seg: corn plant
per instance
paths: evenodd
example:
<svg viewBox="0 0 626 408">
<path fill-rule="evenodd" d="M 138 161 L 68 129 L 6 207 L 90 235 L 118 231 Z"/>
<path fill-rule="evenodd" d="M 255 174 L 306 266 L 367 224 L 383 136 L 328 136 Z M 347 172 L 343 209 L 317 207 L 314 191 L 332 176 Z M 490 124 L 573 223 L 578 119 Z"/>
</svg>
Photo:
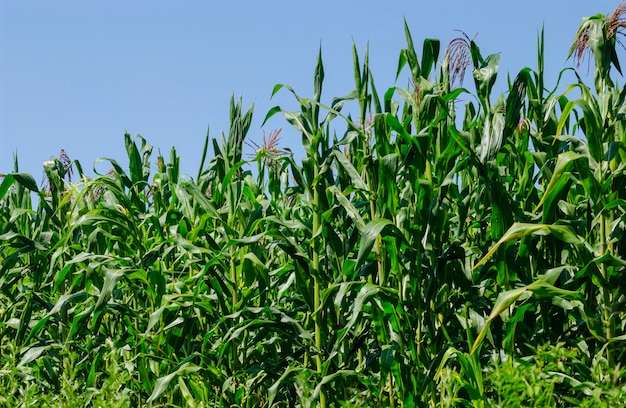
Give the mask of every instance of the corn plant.
<svg viewBox="0 0 626 408">
<path fill-rule="evenodd" d="M 626 92 L 613 73 L 621 73 L 619 44 L 624 33 L 623 4 L 612 14 L 584 18 L 569 52 L 576 64 L 591 56 L 595 65 L 592 88 L 575 68 L 563 68 L 555 85 L 545 83 L 544 32 L 540 31 L 536 64 L 509 78 L 506 93 L 495 95 L 495 80 L 501 75 L 499 53 L 484 54 L 475 39 L 462 32 L 445 47 L 429 37 L 418 47 L 404 21 L 406 45 L 399 53 L 396 76 L 384 91 L 371 73 L 369 51 L 352 46 L 354 91 L 340 97 L 326 98 L 321 48 L 314 68 L 312 97 L 305 97 L 287 84 L 276 85 L 271 93 L 289 92 L 294 102 L 269 109 L 264 120 L 282 115 L 286 126 L 267 132 L 252 128 L 253 107 L 244 110 L 242 99 L 230 101 L 230 128 L 215 139 L 206 134 L 196 177 L 182 175 L 175 147 L 166 158 L 142 137 L 125 134 L 126 160 L 99 159 L 110 171 L 87 178 L 79 161 L 71 160 L 65 151 L 45 162 L 41 186 L 31 174 L 20 172 L 18 160 L 0 182 L 0 405 L 13 406 L 425 406 L 618 406 L 626 404 L 624 294 L 626 199 L 625 192 Z M 300 137 L 304 157 L 300 160 L 279 144 L 282 137 Z M 570 73 L 576 82 L 563 84 Z"/>
</svg>

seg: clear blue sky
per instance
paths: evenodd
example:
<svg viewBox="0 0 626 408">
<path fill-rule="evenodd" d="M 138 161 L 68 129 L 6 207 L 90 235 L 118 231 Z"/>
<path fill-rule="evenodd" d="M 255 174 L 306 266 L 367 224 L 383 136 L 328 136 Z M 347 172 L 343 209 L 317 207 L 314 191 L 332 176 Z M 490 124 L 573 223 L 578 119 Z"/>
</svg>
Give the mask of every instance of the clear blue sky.
<svg viewBox="0 0 626 408">
<path fill-rule="evenodd" d="M 545 25 L 545 48 L 549 87 L 561 69 L 573 63 L 565 58 L 582 17 L 612 11 L 619 1 L 558 0 L 501 1 L 492 0 L 400 1 L 218 1 L 59 1 L 27 1 L 1 1 L 0 6 L 0 173 L 12 172 L 14 152 L 18 155 L 21 170 L 31 172 L 38 181 L 42 174 L 42 162 L 64 149 L 72 159 L 79 159 L 89 175 L 97 157 L 113 157 L 126 166 L 123 133 L 140 134 L 167 157 L 173 145 L 182 157 L 182 172 L 196 174 L 206 129 L 210 126 L 212 138 L 228 130 L 230 95 L 241 96 L 246 107 L 255 102 L 255 117 L 248 137 L 259 142 L 264 131 L 260 126 L 268 109 L 278 103 L 296 109 L 287 93 L 270 101 L 273 86 L 278 83 L 291 84 L 301 96 L 311 97 L 314 63 L 321 43 L 326 76 L 323 99 L 345 95 L 353 89 L 351 44 L 354 40 L 362 55 L 368 43 L 374 77 L 380 93 L 393 85 L 399 52 L 405 46 L 403 18 L 407 20 L 419 53 L 424 37 L 440 38 L 443 47 L 462 30 L 475 38 L 484 56 L 501 51 L 501 68 L 497 89 L 505 91 L 507 72 L 514 76 L 524 66 L 536 67 L 537 32 Z M 282 145 L 297 152 L 300 139 L 278 115 L 265 126 L 265 131 L 284 126 Z M 106 163 L 96 168 L 107 171 Z"/>
</svg>

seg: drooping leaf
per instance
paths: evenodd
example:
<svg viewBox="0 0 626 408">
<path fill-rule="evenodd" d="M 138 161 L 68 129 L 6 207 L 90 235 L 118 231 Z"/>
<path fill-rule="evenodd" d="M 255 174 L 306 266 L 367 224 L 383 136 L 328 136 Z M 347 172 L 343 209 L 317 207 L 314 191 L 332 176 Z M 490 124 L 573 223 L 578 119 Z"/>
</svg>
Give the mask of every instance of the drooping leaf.
<svg viewBox="0 0 626 408">
<path fill-rule="evenodd" d="M 394 224 L 389 220 L 380 218 L 369 222 L 364 228 L 361 233 L 361 240 L 356 262 L 355 270 L 358 270 L 363 264 L 369 255 L 376 239 L 378 237 L 385 226 Z"/>
</svg>

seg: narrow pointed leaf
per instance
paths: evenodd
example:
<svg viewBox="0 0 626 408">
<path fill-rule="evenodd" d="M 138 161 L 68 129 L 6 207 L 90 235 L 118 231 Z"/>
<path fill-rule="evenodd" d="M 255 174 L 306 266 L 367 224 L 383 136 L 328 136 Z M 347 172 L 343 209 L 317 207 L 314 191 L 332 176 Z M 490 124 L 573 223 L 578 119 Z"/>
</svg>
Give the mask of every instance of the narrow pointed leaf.
<svg viewBox="0 0 626 408">
<path fill-rule="evenodd" d="M 362 232 L 359 251 L 356 262 L 355 270 L 358 270 L 363 264 L 369 255 L 376 239 L 385 226 L 393 224 L 390 220 L 380 218 L 372 221 L 366 225 Z"/>
</svg>

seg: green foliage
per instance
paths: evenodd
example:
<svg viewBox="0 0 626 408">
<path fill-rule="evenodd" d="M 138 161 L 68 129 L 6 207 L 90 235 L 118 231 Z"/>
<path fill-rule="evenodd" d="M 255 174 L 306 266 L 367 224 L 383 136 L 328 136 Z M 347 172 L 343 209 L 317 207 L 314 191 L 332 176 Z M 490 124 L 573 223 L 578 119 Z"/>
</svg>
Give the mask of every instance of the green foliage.
<svg viewBox="0 0 626 408">
<path fill-rule="evenodd" d="M 492 96 L 499 69 L 499 54 L 483 55 L 475 42 L 466 36 L 452 41 L 440 61 L 440 41 L 426 38 L 419 52 L 405 23 L 407 47 L 400 52 L 396 79 L 406 74 L 410 85 L 377 92 L 366 51 L 363 60 L 353 46 L 355 91 L 331 100 L 322 95 L 324 72 L 321 49 L 314 70 L 314 97 L 306 99 L 288 85 L 278 84 L 272 93 L 291 92 L 296 107 L 275 106 L 265 118 L 281 115 L 301 138 L 305 156 L 300 162 L 278 146 L 278 129 L 245 161 L 244 147 L 254 111 L 231 99 L 230 129 L 217 140 L 206 137 L 196 179 L 180 175 L 180 159 L 173 147 L 168 162 L 159 152 L 154 173 L 153 150 L 144 138 L 125 135 L 127 167 L 109 158 L 110 172 L 90 178 L 65 154 L 44 163 L 45 183 L 41 187 L 17 166 L 2 178 L 0 192 L 0 406 L 82 406 L 426 406 L 620 406 L 626 403 L 625 361 L 626 181 L 626 91 L 610 78 L 611 66 L 619 68 L 614 38 L 600 38 L 609 19 L 584 19 L 579 35 L 587 35 L 596 62 L 595 93 L 579 78 L 562 95 L 544 83 L 543 32 L 539 38 L 537 70 L 522 68 L 504 96 Z M 475 92 L 455 85 L 467 68 L 471 70 Z M 343 110 L 347 103 L 358 106 L 356 119 Z M 462 94 L 469 100 L 458 117 L 457 105 Z M 572 88 L 580 91 L 578 99 L 567 99 Z"/>
</svg>

